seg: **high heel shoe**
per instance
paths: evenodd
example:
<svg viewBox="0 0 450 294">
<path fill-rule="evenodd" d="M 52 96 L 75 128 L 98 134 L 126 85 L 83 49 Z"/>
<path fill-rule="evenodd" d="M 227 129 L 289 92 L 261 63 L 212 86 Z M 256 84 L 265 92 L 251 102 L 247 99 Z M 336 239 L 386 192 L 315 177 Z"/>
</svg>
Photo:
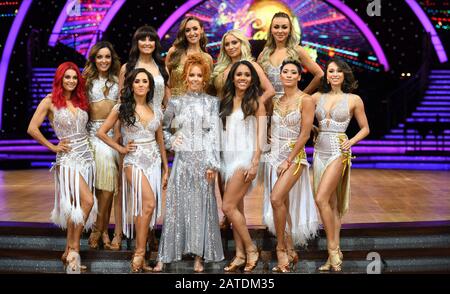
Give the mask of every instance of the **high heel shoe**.
<svg viewBox="0 0 450 294">
<path fill-rule="evenodd" d="M 106 249 L 110 248 L 111 244 L 111 243 L 108 232 L 106 229 L 105 231 L 103 231 L 101 235 L 101 239 L 103 244 L 103 248 Z"/>
<path fill-rule="evenodd" d="M 244 272 L 249 272 L 253 271 L 256 267 L 258 263 L 260 255 L 260 252 L 256 246 L 254 246 L 256 247 L 252 250 L 247 251 L 246 261 L 247 260 L 244 270 Z"/>
<path fill-rule="evenodd" d="M 241 256 L 236 255 L 233 259 L 228 265 L 224 267 L 224 271 L 227 272 L 235 272 L 238 270 L 243 268 L 246 264 L 246 258 Z"/>
<path fill-rule="evenodd" d="M 81 271 L 81 265 L 80 256 L 78 252 L 73 249 L 69 249 L 66 259 L 66 273 L 69 274 L 79 274 Z"/>
<path fill-rule="evenodd" d="M 203 266 L 201 257 L 197 257 L 199 256 L 195 257 L 194 268 L 194 272 L 199 273 L 204 272 L 204 266 Z"/>
<path fill-rule="evenodd" d="M 287 251 L 288 256 L 292 271 L 296 271 L 298 262 L 299 261 L 299 257 L 296 250 L 293 248 L 288 248 Z"/>
<path fill-rule="evenodd" d="M 101 232 L 95 228 L 93 228 L 90 235 L 88 240 L 88 244 L 91 249 L 98 249 L 99 247 L 99 243 L 102 236 Z"/>
<path fill-rule="evenodd" d="M 68 262 L 67 263 L 68 250 L 66 250 L 61 257 L 61 260 L 65 269 L 67 268 Z M 82 272 L 86 272 L 87 270 L 87 266 L 80 264 L 80 271 Z"/>
<path fill-rule="evenodd" d="M 327 262 L 323 265 L 319 267 L 319 271 L 330 271 L 339 272 L 343 269 L 341 267 L 342 263 L 341 254 L 342 254 L 339 249 L 339 247 L 335 248 L 337 249 L 328 249 L 329 256 L 328 257 Z"/>
<path fill-rule="evenodd" d="M 134 273 L 138 273 L 144 271 L 144 272 L 148 272 L 153 271 L 153 268 L 152 268 L 146 264 L 144 256 L 146 254 L 140 254 L 134 253 L 131 260 L 131 271 Z"/>
<path fill-rule="evenodd" d="M 114 234 L 114 235 L 113 239 L 108 247 L 105 247 L 105 248 L 110 250 L 117 251 L 121 250 L 122 244 L 122 237 L 123 237 L 122 233 L 118 234 Z"/>
<path fill-rule="evenodd" d="M 289 273 L 290 271 L 291 264 L 289 255 L 287 254 L 287 250 L 284 248 L 278 248 L 276 249 L 277 255 L 277 259 L 278 261 L 280 260 L 279 255 L 280 253 L 284 253 L 286 255 L 288 262 L 284 264 L 280 264 L 279 261 L 278 264 L 274 267 L 272 268 L 272 272 L 283 273 Z"/>
<path fill-rule="evenodd" d="M 156 265 L 153 269 L 153 272 L 160 272 L 164 271 L 165 267 L 165 264 L 160 261 L 158 261 Z"/>
</svg>

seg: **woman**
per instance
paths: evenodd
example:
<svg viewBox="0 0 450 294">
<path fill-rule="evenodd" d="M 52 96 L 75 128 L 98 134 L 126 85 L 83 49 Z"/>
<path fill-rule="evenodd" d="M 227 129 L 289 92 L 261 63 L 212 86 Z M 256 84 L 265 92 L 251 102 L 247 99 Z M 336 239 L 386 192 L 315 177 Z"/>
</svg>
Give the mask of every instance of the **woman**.
<svg viewBox="0 0 450 294">
<path fill-rule="evenodd" d="M 233 29 L 224 34 L 222 38 L 220 51 L 218 59 L 211 77 L 212 83 L 218 95 L 222 100 L 224 96 L 223 91 L 226 80 L 231 68 L 237 61 L 246 60 L 250 62 L 256 71 L 261 82 L 261 86 L 264 91 L 260 97 L 263 102 L 271 98 L 275 95 L 275 90 L 262 69 L 254 60 L 251 54 L 250 44 L 248 40 L 241 31 L 237 29 Z"/>
<path fill-rule="evenodd" d="M 265 187 L 264 191 L 265 199 L 264 220 L 270 231 L 276 235 L 277 239 L 276 251 L 278 264 L 271 270 L 275 272 L 289 272 L 296 267 L 298 256 L 295 250 L 295 245 L 305 245 L 309 239 L 315 236 L 318 228 L 318 219 L 309 177 L 309 165 L 306 158 L 305 145 L 309 138 L 314 117 L 314 104 L 310 96 L 298 89 L 298 83 L 301 79 L 302 68 L 299 61 L 288 59 L 282 63 L 280 77 L 285 92 L 282 96 L 274 100 L 274 107 L 271 126 L 271 149 L 266 158 Z"/>
<path fill-rule="evenodd" d="M 158 34 L 152 26 L 142 26 L 137 29 L 133 36 L 128 62 L 121 67 L 119 78 L 119 90 L 123 88 L 123 83 L 128 74 L 136 68 L 143 68 L 152 74 L 154 80 L 153 99 L 153 106 L 160 109 L 164 109 L 170 96 L 170 91 L 168 86 L 169 76 L 161 55 L 162 48 Z M 112 243 L 118 251 L 119 249 L 120 251 L 122 240 L 121 230 L 115 236 Z M 115 208 L 121 209 L 121 204 L 119 201 L 115 204 Z M 115 126 L 114 130 L 116 133 L 120 133 L 120 127 Z M 123 160 L 119 159 L 119 174 L 121 169 Z M 162 202 L 159 198 L 158 205 Z M 161 211 L 161 207 L 158 207 L 158 211 Z M 153 238 L 154 231 L 152 231 L 152 236 Z M 114 242 L 116 238 L 118 240 Z"/>
<path fill-rule="evenodd" d="M 310 84 L 302 91 L 307 94 L 312 94 L 316 90 L 320 83 L 320 80 L 323 75 L 323 71 L 321 69 L 309 56 L 306 50 L 299 45 L 300 41 L 297 34 L 294 29 L 291 19 L 285 12 L 278 12 L 273 17 L 271 21 L 269 34 L 264 48 L 258 58 L 258 62 L 264 70 L 276 91 L 276 97 L 280 97 L 283 93 L 283 86 L 280 79 L 280 67 L 283 61 L 288 58 L 298 60 L 314 77 Z"/>
<path fill-rule="evenodd" d="M 90 248 L 97 249 L 102 242 L 105 249 L 114 249 L 117 247 L 111 247 L 111 243 L 108 234 L 108 227 L 113 199 L 114 195 L 117 190 L 118 170 L 118 156 L 117 152 L 96 137 L 97 131 L 117 102 L 119 94 L 118 89 L 118 80 L 117 75 L 120 68 L 120 61 L 111 43 L 105 41 L 101 41 L 93 46 L 89 53 L 88 59 L 83 72 L 83 76 L 86 81 L 86 90 L 90 105 L 89 110 L 89 140 L 93 149 L 95 161 L 96 171 L 95 180 L 96 196 L 98 200 L 98 215 L 88 241 Z M 116 235 L 121 232 L 120 220 L 120 214 L 115 213 L 115 223 L 117 228 Z M 108 135 L 113 138 L 112 130 Z"/>
<path fill-rule="evenodd" d="M 162 271 L 164 263 L 168 263 L 181 260 L 184 254 L 195 255 L 194 272 L 204 272 L 203 262 L 215 262 L 220 261 L 224 258 L 215 197 L 214 192 L 214 183 L 215 175 L 220 166 L 219 152 L 218 99 L 205 93 L 210 73 L 210 67 L 201 54 L 192 54 L 187 57 L 184 67 L 183 76 L 187 92 L 183 95 L 170 100 L 164 116 L 164 132 L 166 147 L 176 152 L 169 181 L 166 197 L 166 208 L 156 266 L 153 271 Z M 173 127 L 177 130 L 173 135 L 169 132 Z"/>
<path fill-rule="evenodd" d="M 244 197 L 257 173 L 261 153 L 258 143 L 258 134 L 263 128 L 255 116 L 264 116 L 265 112 L 262 103 L 258 102 L 261 90 L 258 74 L 251 62 L 244 60 L 235 62 L 230 71 L 224 87 L 224 97 L 220 105 L 220 116 L 224 127 L 222 139 L 222 156 L 223 162 L 222 169 L 226 185 L 223 200 L 223 211 L 233 225 L 233 234 L 235 242 L 236 254 L 233 260 L 223 269 L 227 272 L 233 272 L 244 266 L 245 272 L 250 272 L 256 267 L 259 257 L 259 253 L 249 234 L 244 214 Z"/>
<path fill-rule="evenodd" d="M 206 44 L 209 43 L 205 34 L 202 22 L 197 18 L 193 16 L 189 16 L 182 21 L 178 30 L 176 38 L 173 45 L 169 49 L 166 59 L 166 63 L 170 76 L 170 88 L 172 97 L 182 95 L 185 91 L 183 76 L 184 64 L 188 55 L 196 53 L 200 53 L 210 68 L 212 70 L 213 63 L 212 58 L 206 51 Z"/>
<path fill-rule="evenodd" d="M 160 207 L 158 203 L 161 192 L 161 161 L 163 166 L 163 176 L 162 181 L 163 189 L 167 182 L 168 174 L 168 164 L 165 151 L 161 126 L 162 114 L 161 110 L 152 105 L 154 83 L 152 75 L 146 70 L 142 68 L 131 70 L 125 81 L 125 86 L 120 97 L 122 103 L 115 106 L 96 134 L 99 138 L 124 156 L 122 173 L 123 223 L 124 232 L 127 237 L 133 237 L 133 225 L 135 221 L 136 237 L 136 246 L 131 263 L 132 272 L 149 271 L 153 269 L 145 264 L 145 256 L 148 228 L 154 226 L 158 212 L 154 212 L 155 208 Z M 119 119 L 121 123 L 121 131 L 124 145 L 120 145 L 107 134 Z"/>
<path fill-rule="evenodd" d="M 162 48 L 158 34 L 152 26 L 142 26 L 136 30 L 133 36 L 131 48 L 129 54 L 128 62 L 121 67 L 119 78 L 120 90 L 127 75 L 135 68 L 143 68 L 153 75 L 155 85 L 154 90 L 153 104 L 158 107 L 165 107 L 170 96 L 168 84 L 169 80 L 169 75 L 161 55 Z"/>
<path fill-rule="evenodd" d="M 85 83 L 78 68 L 73 62 L 64 62 L 57 68 L 54 79 L 52 93 L 46 96 L 39 104 L 30 122 L 27 132 L 37 141 L 57 154 L 55 163 L 52 168 L 55 180 L 55 199 L 54 208 L 51 214 L 51 220 L 57 225 L 67 230 L 67 240 L 65 251 L 61 258 L 66 268 L 67 273 L 75 273 L 87 268 L 80 265 L 80 240 L 83 227 L 87 230 L 91 227 L 95 220 L 97 211 L 97 203 L 93 194 L 94 184 L 95 165 L 92 151 L 89 146 L 87 126 L 88 120 L 88 102 L 85 92 Z M 56 146 L 45 138 L 39 129 L 47 116 L 60 142 Z"/>
<path fill-rule="evenodd" d="M 369 127 L 362 99 L 357 95 L 350 93 L 358 87 L 350 67 L 344 61 L 333 58 L 326 63 L 326 75 L 322 80 L 319 92 L 312 95 L 316 105 L 315 115 L 319 123 L 318 137 L 315 141 L 313 166 L 314 172 L 314 186 L 315 200 L 320 213 L 327 237 L 328 259 L 326 263 L 318 269 L 322 271 L 341 271 L 343 257 L 339 244 L 340 237 L 341 219 L 348 209 L 350 196 L 350 181 L 351 147 L 369 134 Z M 354 115 L 360 128 L 359 132 L 349 140 L 345 132 L 352 117 Z"/>
</svg>

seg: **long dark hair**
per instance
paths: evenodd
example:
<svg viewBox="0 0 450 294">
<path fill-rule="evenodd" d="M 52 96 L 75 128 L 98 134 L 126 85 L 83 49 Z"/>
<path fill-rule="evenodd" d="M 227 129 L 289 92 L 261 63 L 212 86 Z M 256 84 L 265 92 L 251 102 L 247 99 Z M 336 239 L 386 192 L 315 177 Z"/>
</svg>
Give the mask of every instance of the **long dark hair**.
<svg viewBox="0 0 450 294">
<path fill-rule="evenodd" d="M 120 102 L 122 102 L 119 109 L 119 117 L 120 121 L 124 123 L 128 126 L 134 126 L 136 121 L 135 113 L 135 109 L 136 103 L 132 89 L 134 81 L 137 75 L 142 72 L 146 74 L 148 78 L 149 82 L 149 91 L 146 96 L 146 103 L 148 104 L 153 101 L 154 91 L 154 80 L 152 75 L 146 69 L 142 68 L 138 68 L 133 70 L 125 77 L 124 87 L 121 92 Z"/>
<path fill-rule="evenodd" d="M 319 92 L 323 93 L 327 93 L 331 91 L 331 87 L 328 83 L 327 78 L 327 71 L 330 64 L 334 62 L 338 67 L 344 74 L 344 80 L 341 88 L 344 93 L 352 93 L 358 87 L 358 83 L 355 78 L 352 70 L 349 65 L 345 62 L 337 58 L 332 58 L 325 64 L 325 73 L 322 78 L 321 83 L 319 87 Z"/>
<path fill-rule="evenodd" d="M 251 82 L 244 95 L 243 100 L 241 104 L 241 108 L 244 114 L 244 119 L 249 116 L 255 115 L 256 111 L 259 106 L 258 99 L 262 92 L 260 85 L 260 80 L 258 75 L 256 71 L 251 62 L 246 60 L 242 60 L 235 63 L 231 68 L 226 80 L 224 88 L 224 97 L 220 103 L 220 113 L 219 115 L 222 120 L 224 131 L 226 128 L 226 117 L 232 113 L 233 105 L 233 100 L 236 93 L 236 89 L 234 83 L 234 76 L 238 66 L 243 65 L 247 66 L 250 70 L 251 74 Z"/>
<path fill-rule="evenodd" d="M 168 83 L 169 75 L 166 70 L 165 64 L 161 56 L 162 48 L 159 37 L 155 29 L 150 26 L 146 25 L 139 27 L 133 35 L 131 48 L 129 53 L 129 57 L 128 61 L 126 65 L 126 71 L 125 76 L 129 73 L 134 69 L 139 58 L 140 52 L 138 46 L 138 40 L 145 40 L 146 37 L 149 37 L 151 41 L 155 41 L 155 48 L 152 54 L 152 57 L 158 67 L 160 73 L 164 79 L 164 83 L 167 85 Z"/>
</svg>

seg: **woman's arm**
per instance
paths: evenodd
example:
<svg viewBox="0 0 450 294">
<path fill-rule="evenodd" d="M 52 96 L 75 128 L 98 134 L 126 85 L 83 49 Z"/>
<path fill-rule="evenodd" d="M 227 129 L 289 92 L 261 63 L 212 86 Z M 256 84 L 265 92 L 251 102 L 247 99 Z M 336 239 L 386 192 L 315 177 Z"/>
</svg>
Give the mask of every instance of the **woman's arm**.
<svg viewBox="0 0 450 294">
<path fill-rule="evenodd" d="M 112 128 L 113 128 L 117 121 L 118 121 L 118 117 L 119 113 L 116 109 L 118 109 L 118 105 L 114 107 L 104 122 L 98 130 L 96 135 L 99 138 L 108 145 L 116 150 L 120 153 L 122 154 L 126 154 L 130 151 L 133 151 L 135 147 L 134 145 L 129 143 L 125 147 L 119 144 L 112 138 L 107 135 L 108 131 Z"/>
<path fill-rule="evenodd" d="M 360 128 L 360 131 L 352 138 L 343 142 L 342 141 L 341 148 L 344 150 L 349 150 L 351 146 L 355 145 L 357 143 L 361 140 L 365 138 L 370 132 L 369 126 L 366 114 L 365 113 L 364 104 L 361 98 L 357 95 L 352 95 L 354 102 L 354 115 L 357 121 Z"/>
<path fill-rule="evenodd" d="M 244 172 L 244 181 L 247 182 L 252 181 L 256 177 L 263 146 L 264 148 L 264 142 L 266 142 L 267 126 L 267 118 L 265 109 L 263 103 L 259 103 L 258 107 L 256 111 L 256 129 L 255 148 L 252 159 L 250 168 Z"/>
<path fill-rule="evenodd" d="M 126 63 L 124 64 L 123 64 L 120 70 L 119 77 L 119 83 L 118 81 L 119 87 L 119 102 L 121 102 L 120 100 L 121 94 L 124 84 L 125 79 L 126 67 L 127 63 Z"/>
<path fill-rule="evenodd" d="M 264 92 L 262 94 L 260 98 L 260 101 L 264 104 L 275 95 L 275 91 L 270 81 L 259 64 L 255 62 L 251 62 L 254 67 L 257 73 L 260 80 L 261 86 Z"/>
<path fill-rule="evenodd" d="M 46 139 L 39 129 L 45 119 L 45 118 L 51 109 L 52 103 L 50 96 L 49 95 L 43 99 L 39 104 L 35 111 L 27 129 L 27 133 L 31 136 L 42 145 L 46 147 L 52 151 L 56 153 L 61 152 L 69 152 L 70 148 L 65 140 L 61 140 L 56 146 Z"/>
<path fill-rule="evenodd" d="M 299 59 L 303 67 L 305 67 L 314 77 L 307 87 L 302 91 L 306 93 L 310 94 L 314 93 L 317 88 L 319 87 L 321 79 L 322 78 L 324 74 L 322 70 L 318 64 L 311 59 L 311 58 L 305 49 L 300 46 L 297 46 L 296 48 L 297 54 L 298 52 Z"/>
<path fill-rule="evenodd" d="M 166 189 L 168 178 L 169 173 L 168 162 L 167 156 L 164 143 L 162 128 L 161 124 L 156 133 L 156 139 L 159 146 L 162 161 L 163 169 L 163 176 L 162 181 L 163 189 Z"/>
</svg>

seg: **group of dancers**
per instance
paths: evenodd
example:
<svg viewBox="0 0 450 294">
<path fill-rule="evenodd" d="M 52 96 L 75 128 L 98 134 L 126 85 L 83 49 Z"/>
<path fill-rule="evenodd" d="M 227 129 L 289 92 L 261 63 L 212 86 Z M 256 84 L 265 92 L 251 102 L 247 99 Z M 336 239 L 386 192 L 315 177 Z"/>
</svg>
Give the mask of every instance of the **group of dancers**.
<svg viewBox="0 0 450 294">
<path fill-rule="evenodd" d="M 361 97 L 350 93 L 358 86 L 350 67 L 343 61 L 332 58 L 326 63 L 325 74 L 300 45 L 289 15 L 279 12 L 273 16 L 266 44 L 256 61 L 252 56 L 249 42 L 241 31 L 233 29 L 223 35 L 217 63 L 206 51 L 207 40 L 201 20 L 189 15 L 181 23 L 174 43 L 163 61 L 160 40 L 154 28 L 142 25 L 134 34 L 128 60 L 122 67 L 111 43 L 102 40 L 91 48 L 83 73 L 73 62 L 65 62 L 56 69 L 52 92 L 41 101 L 29 123 L 28 134 L 57 154 L 53 168 L 55 183 L 55 202 L 51 217 L 53 222 L 67 230 L 67 243 L 62 259 L 68 273 L 87 270 L 81 263 L 79 252 L 82 231 L 92 229 L 89 239 L 89 247 L 121 250 L 122 235 L 137 239 L 131 265 L 132 272 L 148 271 L 161 272 L 166 264 L 181 260 L 186 253 L 195 256 L 194 272 L 204 272 L 203 262 L 216 262 L 224 260 L 216 195 L 216 187 L 222 196 L 222 210 L 232 227 L 236 251 L 235 256 L 223 270 L 229 272 L 254 270 L 261 255 L 249 233 L 244 212 L 244 197 L 260 177 L 264 182 L 264 222 L 277 239 L 275 272 L 289 272 L 294 270 L 299 258 L 295 249 L 316 236 L 319 224 L 317 206 L 327 237 L 328 258 L 321 271 L 340 271 L 343 258 L 339 245 L 341 221 L 349 206 L 350 186 L 351 147 L 369 134 L 369 128 Z M 156 265 L 150 268 L 145 259 L 148 233 L 162 213 L 165 207 Z M 312 132 L 314 136 L 313 185 L 311 185 L 305 146 Z M 45 138 L 39 129 L 47 116 L 60 142 L 56 146 Z M 359 124 L 360 131 L 349 140 L 345 132 L 353 115 Z M 298 86 L 304 67 L 314 78 L 302 92 Z M 107 230 L 113 201 L 115 220 L 114 238 L 110 240 Z M 170 175 L 166 150 L 175 153 Z M 163 188 L 166 192 L 165 204 L 161 203 Z M 313 127 L 314 115 L 319 125 Z"/>
</svg>

